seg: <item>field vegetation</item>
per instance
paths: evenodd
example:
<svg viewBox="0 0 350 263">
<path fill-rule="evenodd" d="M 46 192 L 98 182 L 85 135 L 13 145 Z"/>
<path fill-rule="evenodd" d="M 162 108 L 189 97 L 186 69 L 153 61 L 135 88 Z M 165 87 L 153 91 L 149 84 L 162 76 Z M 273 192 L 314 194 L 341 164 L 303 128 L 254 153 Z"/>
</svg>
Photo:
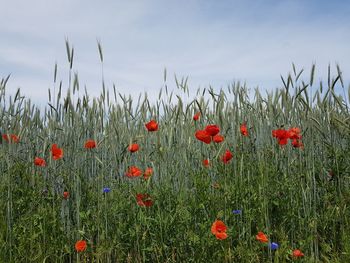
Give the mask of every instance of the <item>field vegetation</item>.
<svg viewBox="0 0 350 263">
<path fill-rule="evenodd" d="M 35 105 L 19 91 L 12 97 L 5 92 L 9 78 L 2 78 L 0 93 L 1 142 L 0 147 L 0 262 L 350 262 L 350 120 L 349 107 L 350 87 L 346 88 L 339 67 L 334 77 L 329 73 L 324 84 L 314 81 L 315 66 L 309 75 L 293 67 L 292 73 L 281 80 L 281 88 L 262 94 L 257 88 L 253 92 L 237 81 L 225 89 L 199 88 L 194 98 L 190 98 L 187 78 L 175 79 L 176 90 L 168 89 L 168 75 L 164 72 L 164 84 L 157 99 L 151 100 L 141 94 L 137 101 L 118 93 L 115 87 L 107 88 L 103 82 L 101 96 L 93 98 L 79 87 L 78 75 L 73 74 L 73 51 L 67 42 L 67 51 L 70 68 L 68 93 L 63 95 L 56 68 L 47 106 L 43 109 Z M 99 44 L 100 57 L 103 65 L 102 49 Z"/>
</svg>

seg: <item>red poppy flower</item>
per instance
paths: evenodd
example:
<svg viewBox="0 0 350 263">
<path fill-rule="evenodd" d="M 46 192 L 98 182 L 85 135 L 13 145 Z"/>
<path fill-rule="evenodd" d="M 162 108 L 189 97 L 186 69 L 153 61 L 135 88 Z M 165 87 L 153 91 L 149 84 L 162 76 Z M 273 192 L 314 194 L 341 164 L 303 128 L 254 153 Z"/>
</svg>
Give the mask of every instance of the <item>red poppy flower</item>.
<svg viewBox="0 0 350 263">
<path fill-rule="evenodd" d="M 194 122 L 195 121 L 199 120 L 200 116 L 200 112 L 197 112 L 193 117 Z"/>
<path fill-rule="evenodd" d="M 222 135 L 218 134 L 214 136 L 213 137 L 213 141 L 216 143 L 220 143 L 224 141 L 224 137 Z"/>
<path fill-rule="evenodd" d="M 284 139 L 278 139 L 278 144 L 281 145 L 286 145 L 288 143 L 288 139 L 286 138 L 282 138 Z"/>
<path fill-rule="evenodd" d="M 195 136 L 197 139 L 207 144 L 210 144 L 211 140 L 211 138 L 210 134 L 209 134 L 204 130 L 198 130 L 197 132 L 196 130 Z"/>
<path fill-rule="evenodd" d="M 128 149 L 131 153 L 135 152 L 139 150 L 139 145 L 135 143 L 131 144 L 128 148 Z"/>
<path fill-rule="evenodd" d="M 209 167 L 210 164 L 209 159 L 206 159 L 202 161 L 202 162 L 205 167 Z"/>
<path fill-rule="evenodd" d="M 210 136 L 214 136 L 218 134 L 220 132 L 220 128 L 216 125 L 207 125 L 205 129 L 205 130 Z"/>
<path fill-rule="evenodd" d="M 17 135 L 13 134 L 11 134 L 10 137 L 11 137 L 11 141 L 15 143 L 18 143 L 19 141 L 19 137 Z"/>
<path fill-rule="evenodd" d="M 297 139 L 293 139 L 291 145 L 292 143 L 292 146 L 296 148 L 300 148 L 303 149 L 304 147 L 304 146 L 302 142 L 303 141 L 301 141 Z"/>
<path fill-rule="evenodd" d="M 273 130 L 272 132 L 272 136 L 277 138 L 278 140 L 279 145 L 286 145 L 288 142 L 288 140 L 290 137 L 289 131 L 283 129 L 279 129 L 277 130 Z"/>
<path fill-rule="evenodd" d="M 302 250 L 296 249 L 295 249 L 292 254 L 294 258 L 295 257 L 297 258 L 304 257 L 304 254 L 300 251 Z"/>
<path fill-rule="evenodd" d="M 9 138 L 8 134 L 3 134 L 2 137 L 5 141 L 10 142 L 10 141 L 14 143 L 18 143 L 19 141 L 19 137 L 17 135 L 13 134 L 11 134 Z"/>
<path fill-rule="evenodd" d="M 146 169 L 143 176 L 146 181 L 148 179 L 152 176 L 153 172 L 153 168 L 150 167 L 146 168 Z"/>
<path fill-rule="evenodd" d="M 53 159 L 56 160 L 61 159 L 63 156 L 63 149 L 57 147 L 57 144 L 53 144 L 51 150 Z"/>
<path fill-rule="evenodd" d="M 69 198 L 70 194 L 68 191 L 64 191 L 66 192 L 63 192 L 63 198 L 66 200 Z"/>
<path fill-rule="evenodd" d="M 87 242 L 84 240 L 80 240 L 75 243 L 75 248 L 77 252 L 82 252 L 86 250 L 87 246 Z"/>
<path fill-rule="evenodd" d="M 151 198 L 150 199 L 150 195 L 146 194 L 140 194 L 140 193 L 136 195 L 137 204 L 140 206 L 147 207 L 149 207 L 153 205 L 153 202 Z"/>
<path fill-rule="evenodd" d="M 288 131 L 290 140 L 291 139 L 301 139 L 301 137 L 302 137 L 300 133 L 301 133 L 301 132 L 300 128 L 294 127 L 290 128 Z"/>
<path fill-rule="evenodd" d="M 34 162 L 35 165 L 38 166 L 45 167 L 46 165 L 46 161 L 44 159 L 37 157 L 35 157 Z"/>
<path fill-rule="evenodd" d="M 7 134 L 2 134 L 2 139 L 8 142 L 9 142 L 9 138 Z"/>
<path fill-rule="evenodd" d="M 256 240 L 261 242 L 262 243 L 266 243 L 268 242 L 268 238 L 267 237 L 264 233 L 260 231 L 256 236 Z"/>
<path fill-rule="evenodd" d="M 277 138 L 278 132 L 280 130 L 272 130 L 272 137 L 273 137 Z"/>
<path fill-rule="evenodd" d="M 91 149 L 96 148 L 96 142 L 94 140 L 90 139 L 86 141 L 84 147 L 87 149 Z"/>
<path fill-rule="evenodd" d="M 227 238 L 228 236 L 226 232 L 227 231 L 227 227 L 224 223 L 224 222 L 220 220 L 216 220 L 212 225 L 211 227 L 211 231 L 216 237 L 218 239 L 222 240 Z"/>
<path fill-rule="evenodd" d="M 138 177 L 142 175 L 142 171 L 137 167 L 135 166 L 131 166 L 125 174 L 127 177 L 132 178 Z"/>
<path fill-rule="evenodd" d="M 222 157 L 222 160 L 225 164 L 229 162 L 233 157 L 232 153 L 228 150 L 227 149 L 225 153 Z"/>
<path fill-rule="evenodd" d="M 278 139 L 279 146 L 280 145 L 285 145 L 288 143 L 288 139 L 291 139 L 293 147 L 299 148 L 303 148 L 303 145 L 301 141 L 300 141 L 302 137 L 300 133 L 300 128 L 294 127 L 293 127 L 288 130 L 282 129 L 273 130 L 272 132 L 272 136 Z"/>
<path fill-rule="evenodd" d="M 287 131 L 283 129 L 276 129 L 278 130 L 273 130 L 272 132 L 272 136 L 278 138 L 289 138 L 289 134 L 288 131 Z"/>
<path fill-rule="evenodd" d="M 145 123 L 145 128 L 146 126 L 147 130 L 151 132 L 159 130 L 158 129 L 158 123 L 154 120 L 152 120 L 146 124 Z"/>
<path fill-rule="evenodd" d="M 249 136 L 247 127 L 245 123 L 243 123 L 240 127 L 240 131 L 243 136 Z"/>
</svg>

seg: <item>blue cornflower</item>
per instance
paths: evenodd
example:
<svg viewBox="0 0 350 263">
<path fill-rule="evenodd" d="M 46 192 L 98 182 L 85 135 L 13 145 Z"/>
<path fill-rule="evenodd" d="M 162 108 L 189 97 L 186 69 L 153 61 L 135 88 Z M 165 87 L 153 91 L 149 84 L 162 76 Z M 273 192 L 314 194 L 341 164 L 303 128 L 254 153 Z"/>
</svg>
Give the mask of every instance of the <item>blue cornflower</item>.
<svg viewBox="0 0 350 263">
<path fill-rule="evenodd" d="M 112 190 L 108 187 L 104 187 L 106 188 L 103 188 L 103 192 L 106 193 L 110 192 Z"/>
<path fill-rule="evenodd" d="M 279 247 L 278 243 L 272 242 L 273 243 L 269 243 L 269 248 L 272 250 L 277 250 Z"/>
<path fill-rule="evenodd" d="M 242 213 L 242 210 L 233 210 L 232 213 L 236 215 L 238 215 Z"/>
</svg>

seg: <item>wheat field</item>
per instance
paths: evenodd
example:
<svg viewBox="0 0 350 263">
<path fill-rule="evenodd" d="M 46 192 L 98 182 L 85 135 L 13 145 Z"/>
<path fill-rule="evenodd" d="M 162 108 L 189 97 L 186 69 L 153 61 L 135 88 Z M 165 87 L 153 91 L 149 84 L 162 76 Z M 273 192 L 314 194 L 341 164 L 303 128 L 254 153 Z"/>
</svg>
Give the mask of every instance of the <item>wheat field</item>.
<svg viewBox="0 0 350 263">
<path fill-rule="evenodd" d="M 237 82 L 223 89 L 203 88 L 197 89 L 195 98 L 189 98 L 189 87 L 186 79 L 169 80 L 165 70 L 163 87 L 154 102 L 142 93 L 137 100 L 118 93 L 114 87 L 106 87 L 102 81 L 100 97 L 91 97 L 79 87 L 79 78 L 70 71 L 68 93 L 64 95 L 55 71 L 54 81 L 46 107 L 40 108 L 18 90 L 14 97 L 5 93 L 9 78 L 2 78 L 0 93 L 1 142 L 0 147 L 0 262 L 350 262 L 350 119 L 349 108 L 350 86 L 346 87 L 339 66 L 335 76 L 327 75 L 324 83 L 314 83 L 315 66 L 309 74 L 296 69 L 294 64 L 292 74 L 281 78 L 281 88 L 263 94 L 257 89 L 250 92 L 246 86 Z M 72 70 L 73 52 L 67 42 L 68 59 Z M 176 89 L 171 91 L 166 85 L 175 81 Z M 103 66 L 102 49 L 99 44 L 100 59 Z"/>
</svg>

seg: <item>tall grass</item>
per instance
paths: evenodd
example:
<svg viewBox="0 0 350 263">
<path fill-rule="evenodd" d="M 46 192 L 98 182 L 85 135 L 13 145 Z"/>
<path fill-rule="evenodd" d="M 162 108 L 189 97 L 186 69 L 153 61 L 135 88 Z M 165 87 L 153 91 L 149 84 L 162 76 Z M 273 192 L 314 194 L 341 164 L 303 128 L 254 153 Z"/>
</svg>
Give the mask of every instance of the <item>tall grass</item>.
<svg viewBox="0 0 350 263">
<path fill-rule="evenodd" d="M 6 95 L 7 79 L 2 79 L 0 93 L 1 134 L 18 134 L 20 143 L 6 143 L 3 139 L 0 148 L 0 209 L 0 262 L 272 262 L 292 262 L 291 251 L 297 247 L 305 253 L 304 262 L 350 262 L 349 186 L 350 142 L 349 88 L 344 87 L 341 71 L 332 79 L 329 72 L 327 87 L 314 83 L 314 66 L 308 80 L 303 79 L 303 72 L 298 72 L 293 65 L 293 73 L 282 79 L 282 87 L 264 96 L 256 88 L 254 98 L 249 97 L 248 89 L 237 82 L 224 89 L 199 89 L 193 101 L 189 97 L 189 88 L 185 79 L 175 81 L 179 94 L 176 98 L 165 84 L 155 103 L 151 103 L 146 94 L 136 102 L 118 93 L 115 88 L 108 91 L 102 77 L 102 91 L 99 97 L 91 98 L 86 91 L 78 96 L 79 86 L 78 76 L 70 71 L 68 93 L 62 97 L 62 82 L 57 83 L 57 65 L 54 77 L 54 91 L 50 90 L 48 106 L 42 111 L 18 91 L 14 98 Z M 281 127 L 301 127 L 305 149 L 296 149 L 288 145 L 280 147 L 271 135 L 271 131 Z M 195 131 L 203 128 L 208 124 L 218 124 L 226 140 L 221 144 L 203 144 L 194 137 Z M 152 166 L 155 174 L 147 181 L 141 178 L 131 179 L 124 177 L 125 172 L 131 164 L 144 169 Z M 217 218 L 223 220 L 228 227 L 229 238 L 219 241 L 210 232 L 211 225 Z M 279 250 L 271 251 L 254 239 L 258 231 L 264 231 L 271 241 L 280 243 Z M 148 208 L 136 206 L 135 193 L 150 193 L 155 204 Z M 50 158 L 50 147 L 54 142 L 64 149 L 64 158 L 56 161 Z M 150 134 L 143 125 L 151 119 L 159 121 L 159 131 Z M 77 253 L 74 248 L 75 242 L 81 239 L 89 241 L 86 252 Z M 234 155 L 233 161 L 225 165 L 219 159 L 226 149 L 230 149 Z M 99 147 L 90 151 L 83 148 L 86 139 L 95 139 Z M 36 156 L 45 158 L 48 163 L 46 167 L 35 167 L 33 161 Z M 242 137 L 238 129 L 243 122 L 247 123 L 250 137 Z M 126 150 L 131 142 L 137 142 L 141 149 L 133 155 Z M 72 71 L 74 50 L 67 43 L 69 66 Z M 212 163 L 209 168 L 204 168 L 201 161 L 208 157 Z M 201 111 L 201 119 L 195 123 L 192 118 L 197 111 Z M 66 200 L 62 197 L 64 191 L 70 191 L 70 198 Z M 242 209 L 242 215 L 232 214 L 233 209 Z M 337 86 L 345 92 L 341 96 L 335 91 Z M 103 187 L 111 187 L 111 192 L 103 194 Z M 103 63 L 102 49 L 99 43 L 100 58 Z M 166 71 L 163 79 L 167 84 Z"/>
</svg>

